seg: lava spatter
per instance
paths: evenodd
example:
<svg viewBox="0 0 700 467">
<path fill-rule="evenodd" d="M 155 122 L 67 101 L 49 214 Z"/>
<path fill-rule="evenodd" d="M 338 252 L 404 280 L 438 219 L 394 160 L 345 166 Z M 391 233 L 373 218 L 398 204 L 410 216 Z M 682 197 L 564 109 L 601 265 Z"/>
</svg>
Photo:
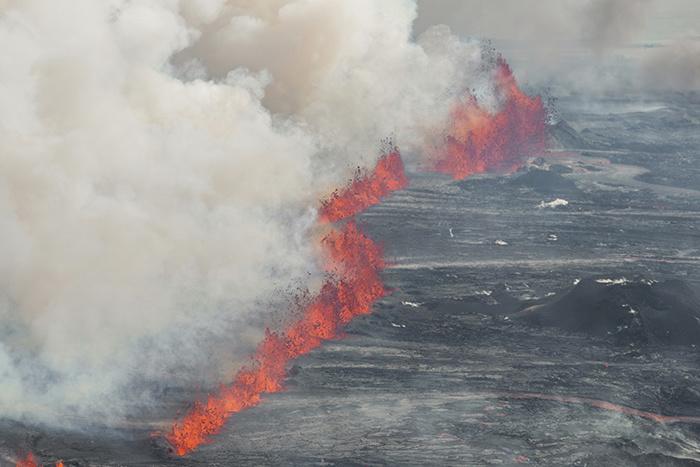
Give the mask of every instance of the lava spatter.
<svg viewBox="0 0 700 467">
<path fill-rule="evenodd" d="M 318 293 L 305 308 L 300 318 L 280 332 L 267 331 L 264 339 L 258 346 L 250 364 L 239 370 L 231 384 L 222 387 L 203 402 L 196 402 L 186 414 L 174 424 L 165 436 L 177 455 L 187 455 L 218 433 L 231 415 L 259 404 L 263 395 L 282 391 L 287 364 L 292 360 L 320 346 L 323 341 L 339 337 L 344 326 L 357 316 L 369 313 L 374 302 L 387 293 L 380 276 L 384 263 L 381 250 L 352 220 L 341 226 L 331 228 L 321 241 L 328 277 Z M 323 207 L 320 218 L 323 223 L 349 217 L 374 204 L 391 191 L 405 187 L 406 181 L 399 152 L 391 152 L 382 157 L 372 173 L 357 178 L 345 189 L 336 193 Z"/>
<path fill-rule="evenodd" d="M 37 461 L 33 453 L 28 453 L 26 456 L 16 462 L 16 467 L 37 467 L 38 465 Z"/>
<path fill-rule="evenodd" d="M 501 57 L 497 63 L 495 74 L 495 83 L 496 91 L 501 102 L 500 109 L 494 113 L 490 112 L 481 105 L 475 96 L 467 95 L 452 108 L 447 129 L 440 132 L 439 142 L 429 152 L 429 170 L 447 174 L 458 180 L 474 174 L 492 171 L 511 171 L 520 166 L 526 158 L 544 150 L 546 142 L 546 112 L 541 98 L 529 96 L 520 89 L 510 67 Z"/>
<path fill-rule="evenodd" d="M 323 202 L 318 215 L 322 221 L 333 222 L 353 216 L 378 203 L 391 192 L 404 188 L 409 184 L 405 175 L 404 166 L 400 154 L 396 148 L 380 157 L 374 170 L 370 173 L 363 173 L 359 169 L 352 182 L 345 188 L 334 192 L 329 199 Z"/>
</svg>

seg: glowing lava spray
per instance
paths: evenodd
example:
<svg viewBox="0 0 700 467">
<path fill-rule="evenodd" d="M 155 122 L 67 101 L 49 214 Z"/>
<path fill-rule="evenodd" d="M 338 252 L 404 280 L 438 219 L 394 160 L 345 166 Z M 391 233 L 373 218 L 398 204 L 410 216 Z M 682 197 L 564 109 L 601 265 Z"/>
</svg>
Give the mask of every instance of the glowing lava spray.
<svg viewBox="0 0 700 467">
<path fill-rule="evenodd" d="M 474 174 L 490 171 L 510 171 L 519 167 L 525 159 L 544 150 L 546 141 L 546 113 L 541 97 L 530 97 L 519 88 L 511 69 L 504 59 L 500 58 L 497 63 L 495 74 L 495 85 L 498 96 L 501 101 L 500 110 L 492 114 L 480 104 L 475 96 L 469 95 L 452 108 L 448 129 L 440 133 L 441 137 L 429 156 L 431 170 L 450 175 L 455 179 L 460 180 Z"/>
<path fill-rule="evenodd" d="M 368 173 L 359 171 L 346 188 L 336 191 L 320 205 L 319 223 L 329 230 L 322 241 L 328 278 L 297 321 L 280 332 L 267 331 L 248 365 L 240 369 L 230 384 L 224 386 L 201 402 L 195 402 L 187 413 L 164 435 L 178 456 L 186 455 L 212 439 L 221 429 L 231 415 L 259 404 L 263 394 L 282 391 L 287 366 L 290 361 L 320 346 L 322 342 L 339 336 L 344 326 L 357 316 L 369 313 L 374 302 L 388 292 L 380 277 L 384 264 L 381 249 L 361 231 L 354 221 L 349 220 L 342 226 L 329 227 L 328 224 L 348 219 L 377 203 L 393 191 L 406 187 L 408 183 L 398 149 L 392 147 L 379 159 L 374 170 Z M 540 97 L 532 98 L 520 90 L 508 65 L 501 58 L 496 67 L 496 86 L 502 102 L 501 109 L 494 114 L 487 112 L 472 95 L 454 107 L 444 139 L 429 156 L 432 170 L 449 174 L 458 180 L 478 172 L 515 169 L 528 156 L 545 147 L 545 111 Z"/>
<path fill-rule="evenodd" d="M 39 463 L 33 453 L 28 453 L 25 457 L 17 461 L 15 465 L 17 467 L 39 467 Z M 64 462 L 59 460 L 55 463 L 55 467 L 64 467 Z"/>
<path fill-rule="evenodd" d="M 322 240 L 322 246 L 325 253 L 325 267 L 329 277 L 298 320 L 281 332 L 268 331 L 254 354 L 251 364 L 239 370 L 231 384 L 222 387 L 203 402 L 196 402 L 185 416 L 174 424 L 165 436 L 178 456 L 186 455 L 218 433 L 231 415 L 259 404 L 263 394 L 281 392 L 287 364 L 292 360 L 316 348 L 324 341 L 338 337 L 343 327 L 357 316 L 369 313 L 374 302 L 387 293 L 380 276 L 384 264 L 381 249 L 361 231 L 354 221 L 350 220 L 341 227 L 332 227 Z M 373 172 L 366 174 L 359 173 L 346 189 L 334 193 L 330 199 L 322 204 L 320 219 L 322 223 L 335 222 L 351 217 L 379 201 L 386 195 L 407 185 L 403 164 L 398 151 L 394 150 L 381 158 Z"/>
</svg>

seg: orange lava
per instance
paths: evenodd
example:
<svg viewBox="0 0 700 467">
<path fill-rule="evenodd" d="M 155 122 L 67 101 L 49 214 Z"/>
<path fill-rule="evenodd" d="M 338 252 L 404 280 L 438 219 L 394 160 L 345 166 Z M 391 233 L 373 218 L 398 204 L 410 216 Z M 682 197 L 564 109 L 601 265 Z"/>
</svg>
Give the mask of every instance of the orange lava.
<svg viewBox="0 0 700 467">
<path fill-rule="evenodd" d="M 17 461 L 16 466 L 17 467 L 36 467 L 39 465 L 38 464 L 35 457 L 32 453 L 28 453 L 24 458 Z"/>
<path fill-rule="evenodd" d="M 353 216 L 361 212 L 367 208 L 380 202 L 382 198 L 386 196 L 393 191 L 401 189 L 407 186 L 408 182 L 405 175 L 404 166 L 399 152 L 395 149 L 380 158 L 373 172 L 368 174 L 358 170 L 353 181 L 344 189 L 335 191 L 330 198 L 322 203 L 319 214 L 322 221 L 333 222 Z"/>
<path fill-rule="evenodd" d="M 354 222 L 350 222 L 341 230 L 332 230 L 322 241 L 328 256 L 328 269 L 335 274 L 323 284 L 320 292 L 305 310 L 302 317 L 281 333 L 267 332 L 253 358 L 253 363 L 239 370 L 232 384 L 221 388 L 216 394 L 210 395 L 205 403 L 196 403 L 182 419 L 175 423 L 166 437 L 178 455 L 185 455 L 198 447 L 219 431 L 231 415 L 258 404 L 263 394 L 282 391 L 286 366 L 291 360 L 319 346 L 323 341 L 339 336 L 342 327 L 358 315 L 369 313 L 373 302 L 387 293 L 379 274 L 384 265 L 379 247 L 361 232 Z"/>
<path fill-rule="evenodd" d="M 463 179 L 473 174 L 491 171 L 511 171 L 519 167 L 526 158 L 545 149 L 546 137 L 545 111 L 541 97 L 530 97 L 519 88 L 510 68 L 503 58 L 499 58 L 496 69 L 496 88 L 502 101 L 501 109 L 493 114 L 482 107 L 474 96 L 469 95 L 452 109 L 449 126 L 434 151 L 429 154 L 431 170 L 451 175 L 455 180 Z"/>
<path fill-rule="evenodd" d="M 28 453 L 24 458 L 19 460 L 16 464 L 16 467 L 38 467 L 39 465 L 33 453 Z M 55 467 L 64 467 L 64 462 L 60 460 L 56 462 Z"/>
<path fill-rule="evenodd" d="M 332 228 L 322 241 L 328 277 L 320 291 L 305 308 L 299 319 L 280 332 L 267 331 L 265 337 L 258 347 L 250 364 L 239 370 L 231 384 L 222 387 L 203 402 L 196 402 L 184 417 L 175 423 L 165 436 L 177 455 L 183 456 L 210 440 L 212 436 L 218 433 L 231 415 L 259 404 L 264 394 L 282 391 L 287 364 L 292 360 L 320 346 L 323 341 L 339 337 L 344 326 L 357 316 L 369 313 L 374 302 L 387 293 L 380 276 L 384 264 L 381 249 L 359 229 L 352 220 L 340 228 Z M 377 202 L 388 193 L 407 185 L 399 152 L 391 152 L 380 159 L 373 173 L 355 179 L 347 189 L 335 193 L 329 201 L 323 204 L 320 220 L 328 222 L 346 218 Z"/>
</svg>

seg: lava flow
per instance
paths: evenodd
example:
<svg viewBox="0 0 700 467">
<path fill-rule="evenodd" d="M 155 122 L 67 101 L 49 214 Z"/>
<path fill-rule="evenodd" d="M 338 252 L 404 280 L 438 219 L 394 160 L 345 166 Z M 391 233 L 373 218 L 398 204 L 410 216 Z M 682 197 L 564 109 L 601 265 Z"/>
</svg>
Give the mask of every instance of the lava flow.
<svg viewBox="0 0 700 467">
<path fill-rule="evenodd" d="M 231 415 L 259 404 L 263 394 L 282 391 L 286 367 L 290 360 L 309 352 L 325 341 L 339 336 L 343 327 L 356 316 L 369 313 L 374 302 L 387 293 L 379 275 L 384 266 L 381 250 L 373 241 L 363 234 L 353 221 L 349 221 L 341 228 L 333 228 L 321 241 L 326 257 L 325 268 L 329 277 L 298 320 L 280 332 L 267 331 L 252 359 L 252 363 L 238 371 L 232 383 L 219 389 L 217 393 L 210 395 L 205 402 L 197 402 L 182 419 L 176 422 L 165 436 L 178 456 L 186 455 L 218 433 Z M 382 156 L 373 173 L 365 177 L 356 178 L 347 189 L 335 194 L 324 206 L 321 221 L 333 221 L 348 217 L 377 202 L 391 191 L 402 187 L 407 183 L 398 151 Z"/>
<path fill-rule="evenodd" d="M 16 466 L 17 467 L 36 467 L 39 465 L 38 464 L 35 457 L 32 453 L 28 453 L 25 457 L 17 461 Z"/>
<path fill-rule="evenodd" d="M 28 453 L 25 457 L 17 461 L 15 465 L 17 467 L 38 467 L 39 465 L 37 460 L 33 453 Z M 64 467 L 63 461 L 58 461 L 55 463 L 55 467 Z"/>
<path fill-rule="evenodd" d="M 319 214 L 322 221 L 333 222 L 355 215 L 369 207 L 380 202 L 382 198 L 394 191 L 399 190 L 407 186 L 408 182 L 406 177 L 402 160 L 398 150 L 394 149 L 380 158 L 373 172 L 369 174 L 363 173 L 358 169 L 354 179 L 349 186 L 342 190 L 336 190 L 329 199 L 322 203 Z"/>
<path fill-rule="evenodd" d="M 496 69 L 495 83 L 497 91 L 502 102 L 500 110 L 495 113 L 491 113 L 480 105 L 475 96 L 469 95 L 452 108 L 449 126 L 435 149 L 430 154 L 430 170 L 447 174 L 458 180 L 463 179 L 473 174 L 491 171 L 511 171 L 520 166 L 525 158 L 544 150 L 546 139 L 545 109 L 540 97 L 530 97 L 519 88 L 510 68 L 503 58 L 499 58 Z"/>
</svg>

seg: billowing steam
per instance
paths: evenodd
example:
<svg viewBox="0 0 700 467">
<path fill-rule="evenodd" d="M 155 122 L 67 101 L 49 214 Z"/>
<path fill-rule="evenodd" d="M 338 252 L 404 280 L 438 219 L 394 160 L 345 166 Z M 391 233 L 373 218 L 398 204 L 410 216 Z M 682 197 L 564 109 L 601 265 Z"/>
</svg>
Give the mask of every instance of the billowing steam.
<svg viewBox="0 0 700 467">
<path fill-rule="evenodd" d="M 456 34 L 492 39 L 518 71 L 518 77 L 528 82 L 556 88 L 558 94 L 577 92 L 587 95 L 633 93 L 656 94 L 660 91 L 697 91 L 700 87 L 699 49 L 700 2 L 696 0 L 507 0 L 490 1 L 478 0 L 418 0 L 419 16 L 414 27 L 419 32 L 434 24 L 448 24 Z"/>
<path fill-rule="evenodd" d="M 299 288 L 318 292 L 323 272 L 311 230 L 317 217 L 318 203 L 352 176 L 357 166 L 372 167 L 380 155 L 380 139 L 392 134 L 410 163 L 423 148 L 425 134 L 445 122 L 455 101 L 467 91 L 488 96 L 492 74 L 477 43 L 460 41 L 445 28 L 432 28 L 412 42 L 411 30 L 416 8 L 409 0 L 196 0 L 74 0 L 68 1 L 0 0 L 0 251 L 3 259 L 0 274 L 0 415 L 80 427 L 71 414 L 107 423 L 146 405 L 167 385 L 209 385 L 227 379 L 263 338 L 265 324 L 285 321 L 288 302 Z"/>
</svg>

